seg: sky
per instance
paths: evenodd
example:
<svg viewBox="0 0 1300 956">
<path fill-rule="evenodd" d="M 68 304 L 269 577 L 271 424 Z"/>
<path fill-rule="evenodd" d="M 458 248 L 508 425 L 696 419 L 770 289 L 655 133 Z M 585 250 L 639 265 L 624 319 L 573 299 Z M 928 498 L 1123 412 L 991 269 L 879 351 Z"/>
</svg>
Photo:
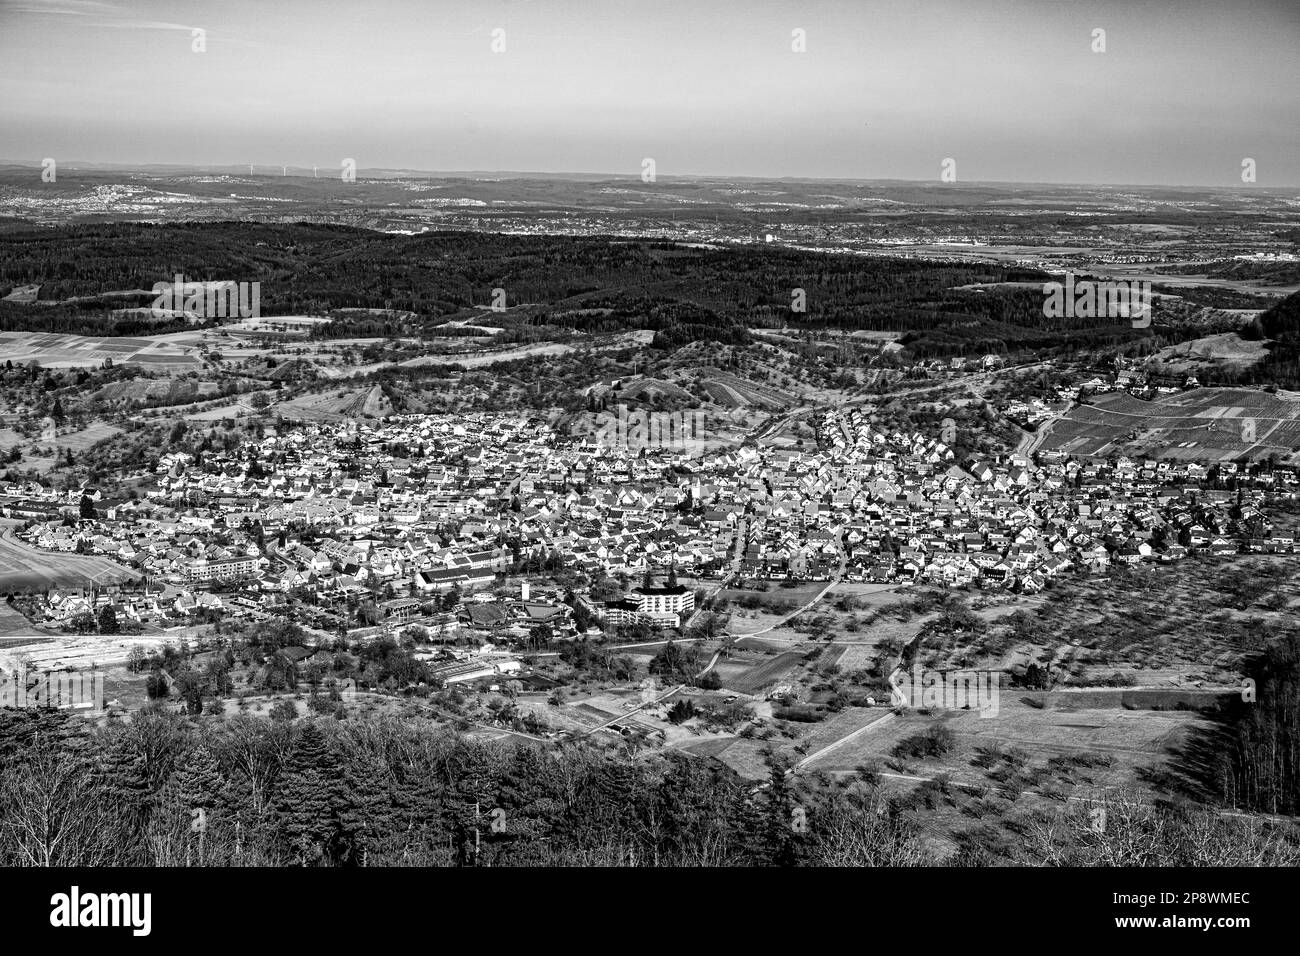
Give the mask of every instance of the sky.
<svg viewBox="0 0 1300 956">
<path fill-rule="evenodd" d="M 1254 159 L 1258 186 L 1300 186 L 1300 2 L 1296 0 L 798 0 L 84 0 L 0 0 L 0 160 L 140 164 L 338 166 L 352 157 L 359 168 L 639 174 L 648 157 L 662 178 L 679 175 L 939 180 L 943 159 L 953 159 L 957 181 L 1095 183 L 1240 186 L 1243 159 Z M 1095 52 L 1097 29 L 1104 30 L 1105 52 Z"/>
</svg>

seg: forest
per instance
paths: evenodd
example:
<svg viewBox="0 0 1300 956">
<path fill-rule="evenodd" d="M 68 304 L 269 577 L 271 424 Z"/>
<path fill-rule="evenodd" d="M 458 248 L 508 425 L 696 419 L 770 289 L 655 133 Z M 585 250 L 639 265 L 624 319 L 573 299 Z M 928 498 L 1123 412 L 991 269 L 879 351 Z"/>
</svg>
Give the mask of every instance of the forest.
<svg viewBox="0 0 1300 956">
<path fill-rule="evenodd" d="M 687 866 L 1117 865 L 1295 865 L 1298 845 L 1291 829 L 1182 806 L 1138 806 L 1117 796 L 1105 804 L 1111 825 L 1097 833 L 1084 806 L 1046 806 L 1024 826 L 1009 856 L 993 856 L 975 829 L 937 847 L 906 799 L 891 797 L 868 767 L 852 779 L 787 775 L 788 766 L 773 755 L 766 783 L 757 786 L 709 760 L 680 753 L 647 753 L 633 740 L 615 746 L 586 741 L 541 745 L 478 742 L 422 719 L 348 718 L 187 717 L 155 708 L 96 727 L 60 711 L 0 709 L 0 866 L 122 865 L 293 866 Z"/>
<path fill-rule="evenodd" d="M 181 274 L 190 280 L 260 282 L 263 314 L 329 314 L 335 320 L 314 333 L 321 338 L 404 336 L 432 339 L 448 336 L 447 320 L 480 317 L 504 293 L 504 306 L 490 322 L 505 329 L 498 342 L 531 341 L 643 329 L 655 331 L 654 346 L 668 350 L 698 340 L 744 345 L 748 329 L 795 327 L 899 332 L 910 354 L 921 359 L 961 354 L 1127 347 L 1159 337 L 1162 344 L 1194 336 L 1157 303 L 1155 328 L 1133 329 L 1128 321 L 1102 317 L 1045 318 L 1040 283 L 1051 278 L 1043 272 L 1019 267 L 839 253 L 745 244 L 700 248 L 659 240 L 497 234 L 460 231 L 397 235 L 344 226 L 301 223 L 81 224 L 50 229 L 12 227 L 0 252 L 0 297 L 16 286 L 41 285 L 37 304 L 0 303 L 0 328 L 101 335 L 175 331 L 184 325 L 111 317 L 112 308 L 148 304 L 153 284 Z M 1258 297 L 1195 291 L 1190 301 L 1236 307 L 1258 305 Z"/>
<path fill-rule="evenodd" d="M 511 332 L 526 326 L 531 337 L 654 329 L 656 345 L 667 348 L 702 339 L 741 344 L 747 328 L 807 327 L 912 332 L 907 344 L 920 357 L 977 351 L 1004 352 L 1019 348 L 1113 344 L 1135 336 L 1126 324 L 1102 319 L 1044 320 L 1039 292 L 1033 288 L 954 291 L 967 284 L 1046 280 L 1046 274 L 1022 268 L 821 252 L 751 245 L 697 248 L 661 241 L 447 232 L 402 236 L 339 225 L 230 223 L 107 224 L 9 230 L 0 258 L 0 295 L 12 287 L 41 284 L 38 304 L 0 303 L 0 328 L 110 335 L 143 332 L 139 320 L 112 320 L 104 293 L 146 290 L 179 274 L 190 280 L 259 281 L 264 314 L 333 314 L 336 320 L 320 334 L 332 337 L 438 333 L 440 323 L 488 308 L 498 288 L 505 293 L 505 310 L 492 318 Z M 792 308 L 799 290 L 801 310 Z"/>
</svg>

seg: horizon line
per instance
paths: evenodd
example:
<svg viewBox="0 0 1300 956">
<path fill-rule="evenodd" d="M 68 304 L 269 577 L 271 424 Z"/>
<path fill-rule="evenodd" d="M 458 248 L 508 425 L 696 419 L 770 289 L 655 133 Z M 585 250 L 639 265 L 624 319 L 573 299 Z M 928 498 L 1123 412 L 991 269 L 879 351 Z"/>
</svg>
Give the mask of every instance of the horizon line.
<svg viewBox="0 0 1300 956">
<path fill-rule="evenodd" d="M 536 179 L 559 178 L 631 181 L 651 186 L 665 180 L 704 180 L 859 184 L 884 183 L 915 185 L 933 185 L 944 188 L 967 186 L 1042 186 L 1088 188 L 1203 189 L 1300 190 L 1300 184 L 1233 183 L 1229 184 L 1183 183 L 1084 182 L 1070 181 L 977 179 L 942 182 L 937 179 L 907 179 L 892 177 L 863 178 L 792 175 L 776 176 L 697 173 L 657 174 L 655 182 L 643 182 L 638 172 L 620 173 L 589 171 L 461 170 L 432 170 L 409 167 L 357 166 L 358 182 L 363 172 L 393 174 L 389 176 L 371 176 L 374 181 L 403 176 L 438 179 L 471 178 Z M 239 163 L 166 163 L 136 164 L 72 160 L 59 162 L 60 167 L 104 172 L 166 170 L 186 170 L 203 171 L 237 169 L 250 165 Z M 0 168 L 11 167 L 41 169 L 43 161 L 0 158 Z M 302 170 L 317 168 L 310 164 L 252 163 L 255 168 Z M 254 173 L 244 175 L 273 177 L 278 174 Z M 282 173 L 278 178 L 291 178 Z"/>
</svg>

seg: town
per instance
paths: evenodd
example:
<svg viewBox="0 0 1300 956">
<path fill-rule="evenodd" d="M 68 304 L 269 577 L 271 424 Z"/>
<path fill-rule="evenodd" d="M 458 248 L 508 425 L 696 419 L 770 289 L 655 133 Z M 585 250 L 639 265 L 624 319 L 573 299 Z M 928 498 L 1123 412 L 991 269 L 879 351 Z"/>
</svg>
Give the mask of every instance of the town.
<svg viewBox="0 0 1300 956">
<path fill-rule="evenodd" d="M 1293 553 L 1294 536 L 1274 530 L 1263 505 L 1267 493 L 1294 495 L 1299 479 L 1293 466 L 1205 466 L 1194 461 L 1076 460 L 1054 451 L 960 462 L 938 437 L 876 430 L 860 408 L 817 415 L 815 449 L 746 442 L 701 456 L 666 444 L 652 449 L 605 448 L 602 436 L 560 433 L 542 419 L 489 414 L 403 416 L 381 421 L 271 426 L 262 439 L 230 453 L 163 454 L 146 495 L 122 500 L 95 488 L 61 495 L 38 485 L 0 488 L 0 512 L 21 521 L 14 536 L 39 550 L 109 557 L 133 574 L 128 582 L 15 597 L 39 623 L 69 630 L 93 630 L 104 613 L 137 628 L 285 617 L 320 642 L 422 633 L 433 642 L 526 646 L 540 624 L 552 640 L 614 636 L 635 623 L 681 634 L 709 595 L 732 581 L 842 581 L 1036 593 L 1062 575 L 1103 572 L 1111 565 L 1176 562 L 1192 554 Z M 568 588 L 537 586 L 551 571 L 565 574 Z"/>
</svg>

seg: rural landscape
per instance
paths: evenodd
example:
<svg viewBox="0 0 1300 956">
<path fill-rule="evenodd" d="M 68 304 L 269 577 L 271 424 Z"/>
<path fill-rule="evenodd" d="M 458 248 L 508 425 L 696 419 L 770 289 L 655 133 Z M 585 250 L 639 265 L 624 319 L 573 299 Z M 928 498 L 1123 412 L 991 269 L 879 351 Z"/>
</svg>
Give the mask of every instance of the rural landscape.
<svg viewBox="0 0 1300 956">
<path fill-rule="evenodd" d="M 371 870 L 398 873 L 388 904 L 423 900 L 402 868 L 878 868 L 964 881 L 950 893 L 1042 913 L 1045 933 L 1082 928 L 1250 929 L 1245 898 L 1145 909 L 1148 891 L 1229 889 L 1300 862 L 1300 174 L 1296 161 L 1295 12 L 1262 0 L 1239 20 L 1207 5 L 1194 23 L 1176 8 L 938 3 L 952 36 L 897 5 L 755 7 L 580 14 L 576 4 L 499 4 L 504 27 L 477 25 L 455 4 L 334 5 L 308 26 L 272 6 L 27 0 L 0 8 L 0 76 L 20 102 L 1 106 L 0 269 L 0 867 L 57 874 L 49 926 L 149 931 L 149 917 L 76 896 L 138 885 L 122 877 L 238 868 L 300 885 L 284 895 L 250 882 L 305 942 L 305 908 Z M 887 919 L 924 928 L 929 884 L 891 883 L 876 901 Z M 211 127 L 168 142 L 144 121 L 183 103 Z M 107 71 L 100 88 L 74 93 L 57 67 L 90 62 Z M 1086 895 L 1035 872 L 1109 874 Z M 112 50 L 139 51 L 149 91 Z"/>
</svg>

